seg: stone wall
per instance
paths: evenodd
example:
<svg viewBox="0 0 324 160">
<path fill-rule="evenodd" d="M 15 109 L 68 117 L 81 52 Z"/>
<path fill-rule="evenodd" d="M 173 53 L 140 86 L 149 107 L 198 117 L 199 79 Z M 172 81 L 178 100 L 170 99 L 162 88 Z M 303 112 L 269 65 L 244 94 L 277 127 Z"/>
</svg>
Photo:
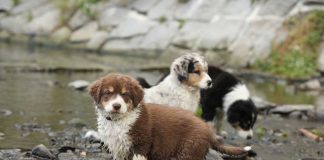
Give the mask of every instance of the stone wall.
<svg viewBox="0 0 324 160">
<path fill-rule="evenodd" d="M 72 9 L 68 5 L 73 5 L 73 1 L 67 1 L 66 6 L 58 5 L 57 0 L 0 0 L 0 38 L 51 44 L 97 51 L 108 52 L 157 53 L 171 56 L 185 49 L 197 49 L 203 51 L 207 57 L 216 61 L 210 63 L 221 63 L 225 61 L 231 65 L 238 66 L 245 66 L 260 58 L 265 58 L 269 53 L 272 44 L 282 41 L 288 33 L 280 27 L 284 20 L 293 15 L 315 9 L 324 9 L 324 2 L 320 0 L 103 0 L 89 6 L 92 15 L 85 14 L 81 9 Z"/>
</svg>

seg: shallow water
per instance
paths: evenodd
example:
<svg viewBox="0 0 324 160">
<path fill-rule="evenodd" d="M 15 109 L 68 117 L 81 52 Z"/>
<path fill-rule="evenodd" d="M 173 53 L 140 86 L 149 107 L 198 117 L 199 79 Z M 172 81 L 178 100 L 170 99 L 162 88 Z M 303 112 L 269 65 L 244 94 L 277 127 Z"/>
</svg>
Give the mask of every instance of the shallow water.
<svg viewBox="0 0 324 160">
<path fill-rule="evenodd" d="M 152 67 L 161 66 L 170 63 L 168 60 L 153 58 L 144 61 L 140 58 L 114 55 L 108 56 L 102 56 L 93 54 L 85 56 L 85 53 L 55 51 L 40 49 L 42 50 L 29 50 L 25 47 L 9 46 L 1 44 L 0 55 L 0 109 L 7 109 L 13 112 L 8 116 L 0 116 L 0 132 L 6 134 L 0 140 L 0 148 L 29 148 L 41 143 L 49 146 L 49 140 L 48 133 L 34 132 L 27 134 L 17 128 L 17 124 L 30 123 L 34 122 L 47 127 L 52 131 L 60 131 L 67 127 L 69 121 L 75 118 L 83 120 L 89 128 L 96 128 L 95 114 L 92 102 L 87 92 L 77 91 L 67 86 L 69 82 L 80 79 L 89 81 L 90 82 L 102 76 L 112 72 L 120 72 L 136 76 L 142 76 L 148 79 L 149 82 L 154 83 L 163 75 L 157 71 L 149 71 L 145 72 L 138 69 L 147 64 Z M 255 128 L 263 127 L 269 130 L 281 129 L 288 137 L 280 137 L 271 135 L 260 138 L 256 137 L 249 143 L 253 143 L 258 155 L 264 159 L 296 159 L 304 157 L 324 157 L 324 142 L 318 143 L 298 135 L 298 128 L 302 127 L 309 128 L 316 128 L 324 132 L 324 127 L 323 122 L 291 119 L 286 119 L 279 116 L 260 116 Z M 315 93 L 298 92 L 288 85 L 284 83 L 275 83 L 257 79 L 244 79 L 253 94 L 265 98 L 270 101 L 280 104 L 315 104 L 323 106 L 324 104 L 318 104 L 318 98 L 324 96 L 319 93 Z M 81 68 L 85 69 L 89 66 L 93 68 L 104 68 L 103 72 L 55 72 L 51 73 L 45 72 L 31 72 L 25 68 L 54 68 L 58 66 L 62 68 Z M 239 143 L 241 141 L 233 136 L 235 138 L 227 141 L 231 143 Z M 232 130 L 225 122 L 225 129 L 231 134 Z M 42 62 L 43 58 L 49 64 Z M 122 65 L 118 65 L 120 61 Z"/>
</svg>

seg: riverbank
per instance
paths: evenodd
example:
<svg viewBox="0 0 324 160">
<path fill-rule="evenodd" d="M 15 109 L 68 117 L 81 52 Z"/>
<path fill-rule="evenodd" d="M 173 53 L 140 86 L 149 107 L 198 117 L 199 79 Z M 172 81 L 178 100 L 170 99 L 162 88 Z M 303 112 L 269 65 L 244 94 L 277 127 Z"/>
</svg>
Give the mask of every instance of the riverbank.
<svg viewBox="0 0 324 160">
<path fill-rule="evenodd" d="M 285 40 L 289 32 L 285 27 L 286 20 L 294 16 L 314 10 L 324 10 L 324 2 L 315 0 L 287 0 L 283 1 L 267 0 L 214 1 L 190 0 L 168 0 L 164 1 L 152 0 L 137 0 L 133 1 L 123 0 L 86 1 L 40 0 L 1 0 L 0 13 L 0 39 L 13 42 L 25 42 L 31 44 L 91 51 L 103 53 L 119 53 L 140 54 L 147 53 L 157 55 L 171 56 L 187 49 L 194 50 L 199 50 L 215 64 L 225 63 L 230 66 L 243 67 L 251 65 L 259 59 L 263 59 L 269 56 L 272 46 Z M 324 69 L 319 61 L 320 70 Z"/>
</svg>

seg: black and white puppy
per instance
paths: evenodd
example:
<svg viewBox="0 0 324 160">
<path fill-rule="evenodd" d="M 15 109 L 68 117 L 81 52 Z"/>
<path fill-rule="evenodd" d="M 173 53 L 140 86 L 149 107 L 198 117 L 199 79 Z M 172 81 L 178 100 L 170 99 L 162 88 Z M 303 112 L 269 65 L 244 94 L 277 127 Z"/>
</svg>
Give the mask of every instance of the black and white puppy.
<svg viewBox="0 0 324 160">
<path fill-rule="evenodd" d="M 231 74 L 217 67 L 209 66 L 208 69 L 208 73 L 212 80 L 213 86 L 210 88 L 201 90 L 201 97 L 200 102 L 202 109 L 202 118 L 208 122 L 212 122 L 215 117 L 217 108 L 221 108 L 221 110 L 225 112 L 228 121 L 235 129 L 240 137 L 248 139 L 251 139 L 253 135 L 252 129 L 256 121 L 257 117 L 257 110 L 254 103 L 251 99 L 249 91 L 244 83 Z"/>
<path fill-rule="evenodd" d="M 213 87 L 206 89 L 202 89 L 201 92 L 200 104 L 202 108 L 202 118 L 211 125 L 212 125 L 217 111 L 221 111 L 225 112 L 227 117 L 227 121 L 235 128 L 239 136 L 246 139 L 251 139 L 253 135 L 252 129 L 256 121 L 257 117 L 257 110 L 252 100 L 251 99 L 249 91 L 244 83 L 238 79 L 233 75 L 217 67 L 213 66 L 208 66 L 208 73 L 212 80 Z M 142 78 L 138 78 L 139 83 L 145 88 L 150 88 L 151 86 Z M 223 117 L 216 117 L 220 121 Z M 222 114 L 217 114 L 218 116 Z"/>
</svg>

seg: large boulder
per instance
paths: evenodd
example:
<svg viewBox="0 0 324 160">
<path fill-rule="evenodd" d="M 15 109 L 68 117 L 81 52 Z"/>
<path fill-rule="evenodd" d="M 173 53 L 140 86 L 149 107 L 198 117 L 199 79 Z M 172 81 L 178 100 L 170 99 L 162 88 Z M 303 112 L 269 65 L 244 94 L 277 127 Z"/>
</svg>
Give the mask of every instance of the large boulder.
<svg viewBox="0 0 324 160">
<path fill-rule="evenodd" d="M 103 51 L 114 52 L 125 52 L 134 50 L 139 49 L 139 46 L 143 39 L 143 36 L 135 36 L 135 37 L 123 39 L 113 39 L 106 42 L 102 49 Z"/>
<path fill-rule="evenodd" d="M 324 42 L 321 46 L 320 50 L 319 51 L 318 65 L 318 69 L 323 73 L 324 73 Z"/>
<path fill-rule="evenodd" d="M 151 9 L 150 9 L 148 13 L 148 17 L 151 19 L 159 19 L 163 17 L 167 19 L 173 19 L 173 17 L 174 13 L 177 8 L 178 4 L 178 1 L 176 0 L 161 0 Z"/>
<path fill-rule="evenodd" d="M 97 30 L 98 28 L 98 23 L 94 21 L 92 21 L 81 28 L 72 33 L 71 38 L 70 36 L 70 41 L 73 42 L 83 42 L 89 40 Z"/>
<path fill-rule="evenodd" d="M 270 52 L 272 41 L 276 35 L 277 30 L 280 28 L 283 21 L 283 19 L 278 17 L 273 19 L 262 19 L 255 18 L 257 19 L 252 20 L 247 24 L 241 32 L 242 32 L 229 47 L 229 49 L 232 53 L 229 62 L 230 65 L 239 67 L 246 66 L 249 64 L 254 63 L 256 59 L 260 59 L 264 58 L 268 56 Z"/>
<path fill-rule="evenodd" d="M 158 0 L 136 0 L 131 4 L 131 8 L 132 8 L 138 11 L 143 13 L 147 13 L 149 10 L 150 9 L 157 3 L 160 1 Z"/>
<path fill-rule="evenodd" d="M 288 14 L 296 4 L 297 4 L 298 0 L 286 0 L 282 1 L 278 0 L 269 0 L 262 4 L 258 13 L 258 15 L 263 16 L 284 16 Z"/>
<path fill-rule="evenodd" d="M 130 14 L 129 14 L 125 21 L 124 21 L 120 24 L 119 24 L 117 28 L 111 31 L 110 38 L 127 38 L 135 36 L 142 35 L 146 34 L 153 26 L 157 25 L 157 23 L 148 19 L 148 18 L 144 16 L 134 12 Z"/>
<path fill-rule="evenodd" d="M 160 25 L 155 26 L 154 28 L 150 30 L 143 40 L 140 47 L 144 49 L 148 49 L 159 50 L 166 49 L 170 43 L 173 37 L 177 32 L 179 27 L 179 24 L 176 22 L 167 22 Z"/>
<path fill-rule="evenodd" d="M 69 38 L 72 32 L 71 31 L 68 27 L 61 27 L 52 34 L 51 37 L 53 41 L 59 43 L 64 42 L 68 40 L 69 40 Z"/>
<path fill-rule="evenodd" d="M 16 16 L 15 16 L 3 18 L 0 19 L 0 28 L 4 30 L 8 31 L 15 34 L 24 34 L 26 30 L 25 26 L 27 26 L 28 22 L 28 21 L 25 15 L 18 15 Z"/>
<path fill-rule="evenodd" d="M 49 0 L 23 0 L 22 2 L 21 0 L 19 4 L 18 2 L 18 5 L 13 8 L 10 13 L 12 14 L 10 15 L 15 15 L 23 13 L 26 13 L 28 11 L 32 11 L 36 8 L 41 6 L 49 2 Z"/>
<path fill-rule="evenodd" d="M 112 7 L 105 10 L 100 13 L 99 14 L 99 25 L 104 28 L 114 27 L 118 25 L 126 19 L 131 12 L 131 11 L 125 8 L 117 7 Z"/>
<path fill-rule="evenodd" d="M 97 33 L 96 31 L 86 45 L 87 49 L 96 50 L 100 49 L 100 48 L 104 43 L 105 42 L 106 42 L 109 36 L 108 37 L 108 32 L 104 31 L 97 31 Z"/>
<path fill-rule="evenodd" d="M 68 23 L 69 27 L 73 30 L 77 29 L 78 28 L 79 28 L 85 24 L 90 21 L 90 20 L 89 16 L 86 15 L 79 10 L 71 17 L 71 18 Z"/>
<path fill-rule="evenodd" d="M 60 23 L 60 19 L 61 13 L 60 15 L 60 10 L 56 9 L 52 9 L 54 10 L 50 10 L 39 17 L 34 18 L 28 25 L 26 28 L 26 33 L 28 34 L 47 35 L 51 33 Z"/>
</svg>

